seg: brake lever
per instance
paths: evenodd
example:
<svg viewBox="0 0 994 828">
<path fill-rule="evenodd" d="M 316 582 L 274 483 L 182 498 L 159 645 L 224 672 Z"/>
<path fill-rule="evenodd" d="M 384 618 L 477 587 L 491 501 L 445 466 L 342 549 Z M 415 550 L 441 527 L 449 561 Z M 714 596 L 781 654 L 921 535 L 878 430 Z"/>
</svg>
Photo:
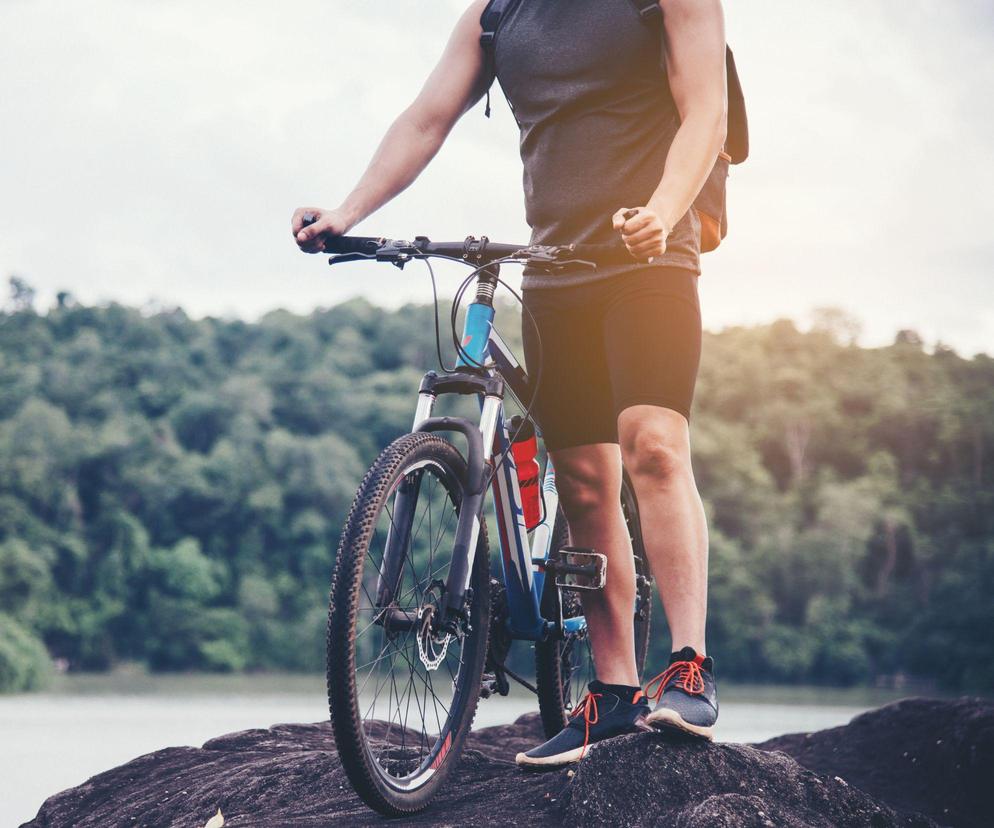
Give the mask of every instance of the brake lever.
<svg viewBox="0 0 994 828">
<path fill-rule="evenodd" d="M 552 272 L 558 272 L 572 266 L 580 266 L 592 270 L 597 270 L 597 264 L 591 261 L 577 258 L 565 259 L 558 257 L 564 249 L 560 248 L 549 251 L 541 250 L 529 254 L 526 259 L 526 264 L 537 266 Z"/>
<path fill-rule="evenodd" d="M 367 261 L 371 258 L 369 255 L 358 253 L 349 253 L 347 254 L 336 254 L 331 256 L 328 261 L 328 264 L 331 265 L 353 261 L 358 261 L 362 260 Z"/>
<path fill-rule="evenodd" d="M 568 266 L 581 266 L 591 270 L 596 270 L 598 266 L 596 263 L 588 260 L 580 259 L 571 259 L 569 260 L 563 260 L 557 263 L 556 269 L 564 269 Z"/>
<path fill-rule="evenodd" d="M 528 265 L 533 265 L 547 269 L 554 272 L 564 269 L 569 266 L 578 266 L 593 270 L 597 269 L 597 264 L 591 261 L 574 257 L 566 258 L 575 248 L 571 245 L 532 245 L 519 251 L 525 255 L 525 260 Z"/>
<path fill-rule="evenodd" d="M 354 261 L 377 261 L 388 262 L 403 270 L 405 264 L 418 256 L 421 251 L 417 242 L 397 241 L 393 244 L 380 247 L 375 254 L 353 253 L 332 255 L 329 259 L 329 265 Z"/>
</svg>

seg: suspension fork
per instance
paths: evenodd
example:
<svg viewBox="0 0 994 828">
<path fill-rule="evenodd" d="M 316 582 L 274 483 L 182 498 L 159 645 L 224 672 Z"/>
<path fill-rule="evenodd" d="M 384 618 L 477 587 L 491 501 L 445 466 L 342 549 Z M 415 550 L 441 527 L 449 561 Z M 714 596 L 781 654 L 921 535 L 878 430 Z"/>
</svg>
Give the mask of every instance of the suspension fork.
<svg viewBox="0 0 994 828">
<path fill-rule="evenodd" d="M 377 577 L 376 604 L 378 608 L 388 607 L 392 602 L 402 575 L 403 566 L 409 544 L 415 509 L 420 491 L 420 486 L 423 475 L 420 471 L 403 480 L 394 496 L 393 518 L 385 543 L 382 569 Z M 436 399 L 434 388 L 426 388 L 423 379 L 411 431 L 417 431 L 420 424 L 431 417 Z"/>
<path fill-rule="evenodd" d="M 377 577 L 376 598 L 376 608 L 387 608 L 393 601 L 402 575 L 403 567 L 409 545 L 415 509 L 419 494 L 423 471 L 418 470 L 406 476 L 395 493 L 393 514 L 385 543 L 382 569 Z"/>
<path fill-rule="evenodd" d="M 493 443 L 503 401 L 503 380 L 478 368 L 486 362 L 489 337 L 493 322 L 492 285 L 481 284 L 476 302 L 468 305 L 460 355 L 455 373 L 445 376 L 429 371 L 422 380 L 412 431 L 460 431 L 466 437 L 468 449 L 468 474 L 458 519 L 452 560 L 446 583 L 446 598 L 441 626 L 446 632 L 457 633 L 460 619 L 464 619 L 466 594 L 471 580 L 489 474 Z M 400 580 L 410 541 L 410 536 L 422 474 L 417 474 L 402 482 L 395 495 L 394 522 L 387 536 L 382 570 L 377 580 L 377 605 L 384 608 L 391 603 Z M 461 418 L 431 416 L 436 396 L 443 393 L 476 394 L 481 400 L 481 416 L 478 425 Z"/>
</svg>

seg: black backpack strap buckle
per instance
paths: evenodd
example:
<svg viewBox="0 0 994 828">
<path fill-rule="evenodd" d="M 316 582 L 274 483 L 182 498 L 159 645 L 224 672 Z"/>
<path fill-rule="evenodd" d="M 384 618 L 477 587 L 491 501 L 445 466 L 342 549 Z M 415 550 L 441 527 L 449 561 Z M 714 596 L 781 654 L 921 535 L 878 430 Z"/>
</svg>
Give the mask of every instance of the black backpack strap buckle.
<svg viewBox="0 0 994 828">
<path fill-rule="evenodd" d="M 662 20 L 663 14 L 661 8 L 656 0 L 632 0 L 638 11 L 642 21 L 648 24 L 654 24 Z"/>
<path fill-rule="evenodd" d="M 493 47 L 494 39 L 502 17 L 509 4 L 508 0 L 490 0 L 481 15 L 480 20 L 481 30 L 480 43 L 485 52 L 489 55 Z"/>
</svg>

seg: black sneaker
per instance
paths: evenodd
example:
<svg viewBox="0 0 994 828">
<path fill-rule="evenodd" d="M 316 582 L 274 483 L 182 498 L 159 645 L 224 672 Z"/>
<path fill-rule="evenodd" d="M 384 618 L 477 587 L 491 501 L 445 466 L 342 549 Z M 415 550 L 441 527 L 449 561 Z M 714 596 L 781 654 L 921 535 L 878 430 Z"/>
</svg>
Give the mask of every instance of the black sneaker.
<svg viewBox="0 0 994 828">
<path fill-rule="evenodd" d="M 718 715 L 718 705 L 712 658 L 698 655 L 692 647 L 685 647 L 679 651 L 671 654 L 669 667 L 648 683 L 645 692 L 646 697 L 657 700 L 656 706 L 646 718 L 646 722 L 655 728 L 675 728 L 693 735 L 709 739 L 713 739 L 713 728 Z"/>
<path fill-rule="evenodd" d="M 526 752 L 516 754 L 516 763 L 521 767 L 546 768 L 577 762 L 582 759 L 590 745 L 608 738 L 647 729 L 643 718 L 649 714 L 649 706 L 640 688 L 621 685 L 606 685 L 594 679 L 588 686 L 588 692 L 572 712 L 567 726 L 558 734 L 544 743 Z"/>
</svg>

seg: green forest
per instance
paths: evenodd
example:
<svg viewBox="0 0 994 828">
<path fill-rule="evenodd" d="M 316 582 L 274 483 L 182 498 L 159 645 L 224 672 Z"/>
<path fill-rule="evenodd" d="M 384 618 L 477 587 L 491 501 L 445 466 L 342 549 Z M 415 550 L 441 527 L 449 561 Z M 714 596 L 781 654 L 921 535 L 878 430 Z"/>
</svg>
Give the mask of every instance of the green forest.
<svg viewBox="0 0 994 828">
<path fill-rule="evenodd" d="M 136 661 L 155 671 L 323 670 L 327 591 L 338 534 L 357 484 L 380 448 L 409 429 L 420 375 L 437 364 L 432 306 L 408 305 L 392 312 L 357 299 L 304 316 L 276 310 L 255 323 L 229 319 L 192 319 L 179 309 L 149 313 L 119 305 L 83 306 L 63 292 L 53 307 L 38 311 L 30 285 L 12 278 L 10 299 L 0 317 L 0 690 L 39 688 L 55 670 L 98 671 Z M 955 690 L 994 691 L 994 358 L 925 347 L 914 331 L 901 331 L 889 347 L 859 347 L 856 322 L 839 311 L 823 310 L 803 332 L 790 320 L 706 334 L 693 431 L 696 472 L 711 524 L 710 648 L 722 676 L 743 681 L 853 684 L 918 678 Z M 649 666 L 664 665 L 669 643 L 658 619 Z M 503 304 L 504 335 L 517 347 L 518 312 Z"/>
</svg>

